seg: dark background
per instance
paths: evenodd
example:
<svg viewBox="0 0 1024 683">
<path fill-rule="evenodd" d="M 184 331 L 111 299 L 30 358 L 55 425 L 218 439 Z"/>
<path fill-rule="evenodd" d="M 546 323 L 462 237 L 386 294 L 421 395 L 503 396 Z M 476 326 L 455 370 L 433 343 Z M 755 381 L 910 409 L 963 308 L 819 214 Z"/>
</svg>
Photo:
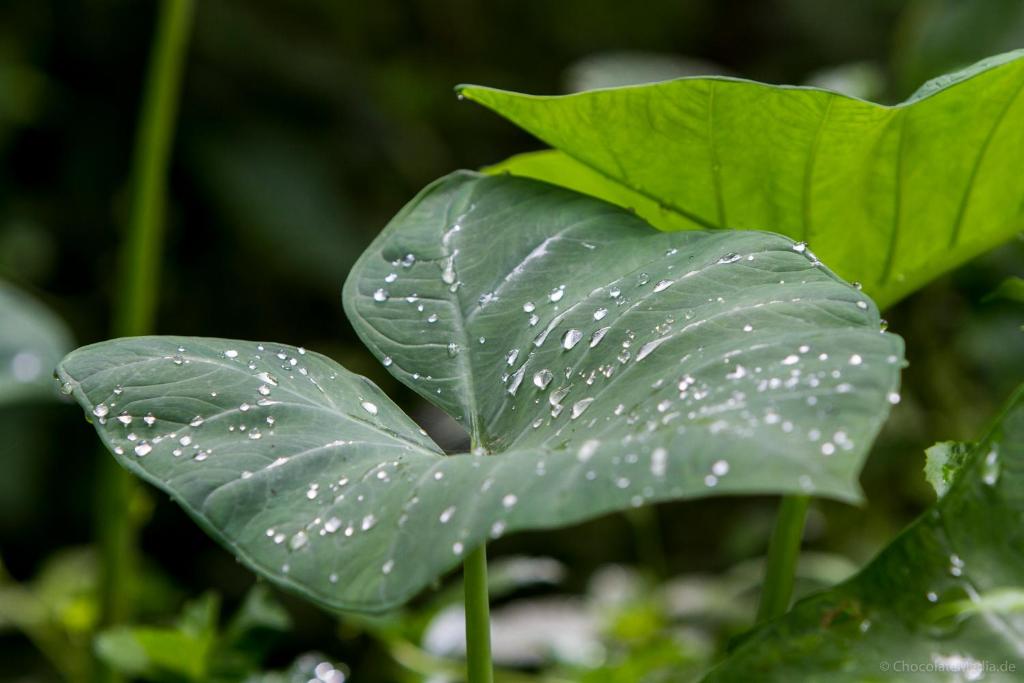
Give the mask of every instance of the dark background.
<svg viewBox="0 0 1024 683">
<path fill-rule="evenodd" d="M 392 380 L 361 347 L 341 311 L 340 290 L 349 266 L 382 226 L 422 185 L 456 168 L 476 168 L 541 145 L 509 124 L 452 94 L 455 83 L 472 82 L 535 93 L 559 93 L 604 67 L 581 59 L 625 52 L 670 56 L 680 73 L 696 68 L 778 83 L 805 83 L 822 69 L 856 64 L 866 80 L 848 86 L 883 102 L 899 102 L 925 79 L 985 56 L 1024 45 L 1024 2 L 1014 1 L 785 0 L 638 2 L 611 0 L 428 1 L 204 0 L 198 3 L 170 175 L 170 207 L 157 332 L 279 341 L 315 349 L 372 378 L 451 447 L 458 443 L 451 426 Z M 80 345 L 107 338 L 116 291 L 114 258 L 127 218 L 127 182 L 134 131 L 157 6 L 152 2 L 7 0 L 0 4 L 0 276 L 30 290 L 66 320 Z M 865 509 L 817 502 L 808 531 L 808 547 L 863 562 L 933 498 L 920 473 L 924 448 L 935 441 L 973 436 L 1024 373 L 1020 307 L 981 299 L 1024 262 L 1024 241 L 1018 241 L 933 284 L 886 313 L 891 328 L 908 341 L 904 396 L 867 464 L 863 480 L 870 504 Z M 65 405 L 8 407 L 0 418 L 0 557 L 15 581 L 30 581 L 55 554 L 93 543 L 91 495 L 100 446 L 78 408 Z M 637 521 L 616 515 L 567 531 L 516 536 L 496 544 L 491 556 L 513 553 L 553 556 L 570 568 L 562 591 L 580 591 L 595 568 L 610 563 L 638 565 L 663 576 L 722 570 L 764 553 L 775 503 L 768 499 L 719 499 L 661 506 L 646 524 L 654 539 L 637 542 Z M 139 606 L 141 622 L 162 623 L 188 598 L 212 587 L 233 606 L 254 579 L 164 498 L 153 493 L 151 518 L 142 535 L 146 571 L 165 585 L 160 598 Z M 387 656 L 375 639 L 284 596 L 296 629 L 269 652 L 269 665 L 281 666 L 297 653 L 316 647 L 350 666 L 357 680 L 388 680 L 378 663 Z M 0 621 L 0 680 L 51 680 L 55 675 L 27 639 Z M 680 62 L 682 58 L 711 63 L 700 68 Z"/>
</svg>

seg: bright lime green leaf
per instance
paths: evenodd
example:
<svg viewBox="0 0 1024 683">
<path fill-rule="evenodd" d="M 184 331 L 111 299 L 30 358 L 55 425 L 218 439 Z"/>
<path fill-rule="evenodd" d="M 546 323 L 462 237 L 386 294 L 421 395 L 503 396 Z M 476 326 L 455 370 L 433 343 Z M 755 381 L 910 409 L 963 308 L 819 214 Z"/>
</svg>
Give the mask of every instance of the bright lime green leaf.
<svg viewBox="0 0 1024 683">
<path fill-rule="evenodd" d="M 696 78 L 562 96 L 536 97 L 475 86 L 461 86 L 459 94 L 487 106 L 559 150 L 510 160 L 496 168 L 564 185 L 631 207 L 660 229 L 724 228 L 773 230 L 810 244 L 829 266 L 846 279 L 859 281 L 884 308 L 938 275 L 1003 242 L 1023 227 L 1024 151 L 1024 51 L 993 57 L 963 71 L 933 80 L 902 105 L 888 107 L 817 89 L 773 86 L 730 78 Z"/>
<path fill-rule="evenodd" d="M 706 681 L 898 681 L 949 680 L 1019 681 L 1024 670 L 1024 531 L 1024 388 L 1017 391 L 993 431 L 969 452 L 948 492 L 854 578 L 797 604 L 789 614 L 754 631 Z"/>
<path fill-rule="evenodd" d="M 51 377 L 53 369 L 59 360 L 72 346 L 70 335 L 62 322 L 51 312 L 24 292 L 0 280 L 0 404 L 27 398 L 55 396 Z"/>
<path fill-rule="evenodd" d="M 565 187 L 627 208 L 654 226 L 669 231 L 695 229 L 698 225 L 681 213 L 610 178 L 559 151 L 549 150 L 517 155 L 483 170 L 491 175 L 508 174 L 536 179 Z"/>
<path fill-rule="evenodd" d="M 343 298 L 355 329 L 393 374 L 470 427 L 477 451 L 447 457 L 375 385 L 317 354 L 279 344 L 195 338 L 145 337 L 94 344 L 71 353 L 58 368 L 61 378 L 93 419 L 103 440 L 123 465 L 168 493 L 247 565 L 279 584 L 330 608 L 375 611 L 401 603 L 458 563 L 469 550 L 506 532 L 570 524 L 612 511 L 663 500 L 735 493 L 803 492 L 849 500 L 858 498 L 857 474 L 897 389 L 902 340 L 879 330 L 878 311 L 870 301 L 819 264 L 806 249 L 774 234 L 749 232 L 660 232 L 613 205 L 535 181 L 459 173 L 436 182 L 399 213 L 352 270 Z"/>
</svg>

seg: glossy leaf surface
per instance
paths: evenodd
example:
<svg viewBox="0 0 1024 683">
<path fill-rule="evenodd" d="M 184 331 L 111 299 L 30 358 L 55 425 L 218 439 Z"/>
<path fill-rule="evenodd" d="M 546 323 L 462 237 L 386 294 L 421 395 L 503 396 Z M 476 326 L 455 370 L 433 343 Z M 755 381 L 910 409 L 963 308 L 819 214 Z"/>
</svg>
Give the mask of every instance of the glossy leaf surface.
<svg viewBox="0 0 1024 683">
<path fill-rule="evenodd" d="M 59 360 L 72 346 L 71 337 L 62 321 L 42 304 L 12 285 L 0 281 L 0 404 L 27 398 L 54 396 L 52 377 L 53 370 Z"/>
<path fill-rule="evenodd" d="M 356 265 L 346 287 L 345 306 L 357 330 L 392 373 L 470 426 L 477 453 L 445 456 L 375 385 L 317 354 L 273 343 L 157 337 L 116 340 L 82 348 L 64 359 L 60 375 L 96 422 L 101 436 L 122 464 L 175 497 L 212 534 L 258 572 L 324 605 L 376 611 L 402 602 L 459 562 L 472 547 L 507 532 L 566 525 L 616 510 L 661 500 L 733 493 L 803 492 L 856 500 L 858 470 L 897 389 L 903 342 L 879 329 L 878 313 L 871 302 L 786 238 L 764 233 L 662 233 L 613 205 L 535 181 L 461 173 L 436 182 L 404 209 Z"/>
</svg>

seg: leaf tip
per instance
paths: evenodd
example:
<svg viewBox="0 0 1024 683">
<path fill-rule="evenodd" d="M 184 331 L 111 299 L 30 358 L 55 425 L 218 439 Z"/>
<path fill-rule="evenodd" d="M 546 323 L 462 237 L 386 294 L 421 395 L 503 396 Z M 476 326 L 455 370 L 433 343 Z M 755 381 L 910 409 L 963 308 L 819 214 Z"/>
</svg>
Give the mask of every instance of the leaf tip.
<svg viewBox="0 0 1024 683">
<path fill-rule="evenodd" d="M 486 86 L 468 83 L 462 83 L 454 86 L 454 91 L 458 100 L 469 100 L 486 106 L 487 93 L 494 92 L 501 92 L 500 90 Z"/>
</svg>

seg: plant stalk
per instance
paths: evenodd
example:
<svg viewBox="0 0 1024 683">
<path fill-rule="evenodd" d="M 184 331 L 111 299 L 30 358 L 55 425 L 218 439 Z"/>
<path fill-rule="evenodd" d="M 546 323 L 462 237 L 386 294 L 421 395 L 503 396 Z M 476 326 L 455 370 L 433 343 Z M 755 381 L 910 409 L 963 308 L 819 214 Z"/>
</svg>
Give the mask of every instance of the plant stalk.
<svg viewBox="0 0 1024 683">
<path fill-rule="evenodd" d="M 114 333 L 120 336 L 143 335 L 152 330 L 156 312 L 164 231 L 167 177 L 172 140 L 177 117 L 180 90 L 194 7 L 193 0 L 163 0 L 160 5 L 155 38 L 149 65 L 135 142 L 131 176 L 131 201 L 129 229 L 120 254 L 120 273 L 117 304 L 114 313 Z"/>
<path fill-rule="evenodd" d="M 783 615 L 788 609 L 793 591 L 796 566 L 799 556 L 810 497 L 801 495 L 790 495 L 782 497 L 769 547 L 764 581 L 756 621 L 760 623 Z"/>
<path fill-rule="evenodd" d="M 134 145 L 131 173 L 131 203 L 128 229 L 119 254 L 119 272 L 113 316 L 113 336 L 133 336 L 151 333 L 155 319 L 163 242 L 167 174 L 180 90 L 194 7 L 193 0 L 163 0 L 160 4 Z M 102 457 L 99 475 L 97 509 L 101 567 L 100 594 L 101 628 L 123 622 L 131 616 L 130 592 L 126 590 L 134 566 L 137 524 L 134 502 L 137 494 L 135 484 L 128 473 L 116 465 L 111 457 Z"/>
<path fill-rule="evenodd" d="M 493 683 L 493 668 L 491 658 L 489 603 L 487 572 L 486 546 L 482 545 L 466 556 L 464 563 L 465 617 L 467 653 L 467 683 Z"/>
</svg>

